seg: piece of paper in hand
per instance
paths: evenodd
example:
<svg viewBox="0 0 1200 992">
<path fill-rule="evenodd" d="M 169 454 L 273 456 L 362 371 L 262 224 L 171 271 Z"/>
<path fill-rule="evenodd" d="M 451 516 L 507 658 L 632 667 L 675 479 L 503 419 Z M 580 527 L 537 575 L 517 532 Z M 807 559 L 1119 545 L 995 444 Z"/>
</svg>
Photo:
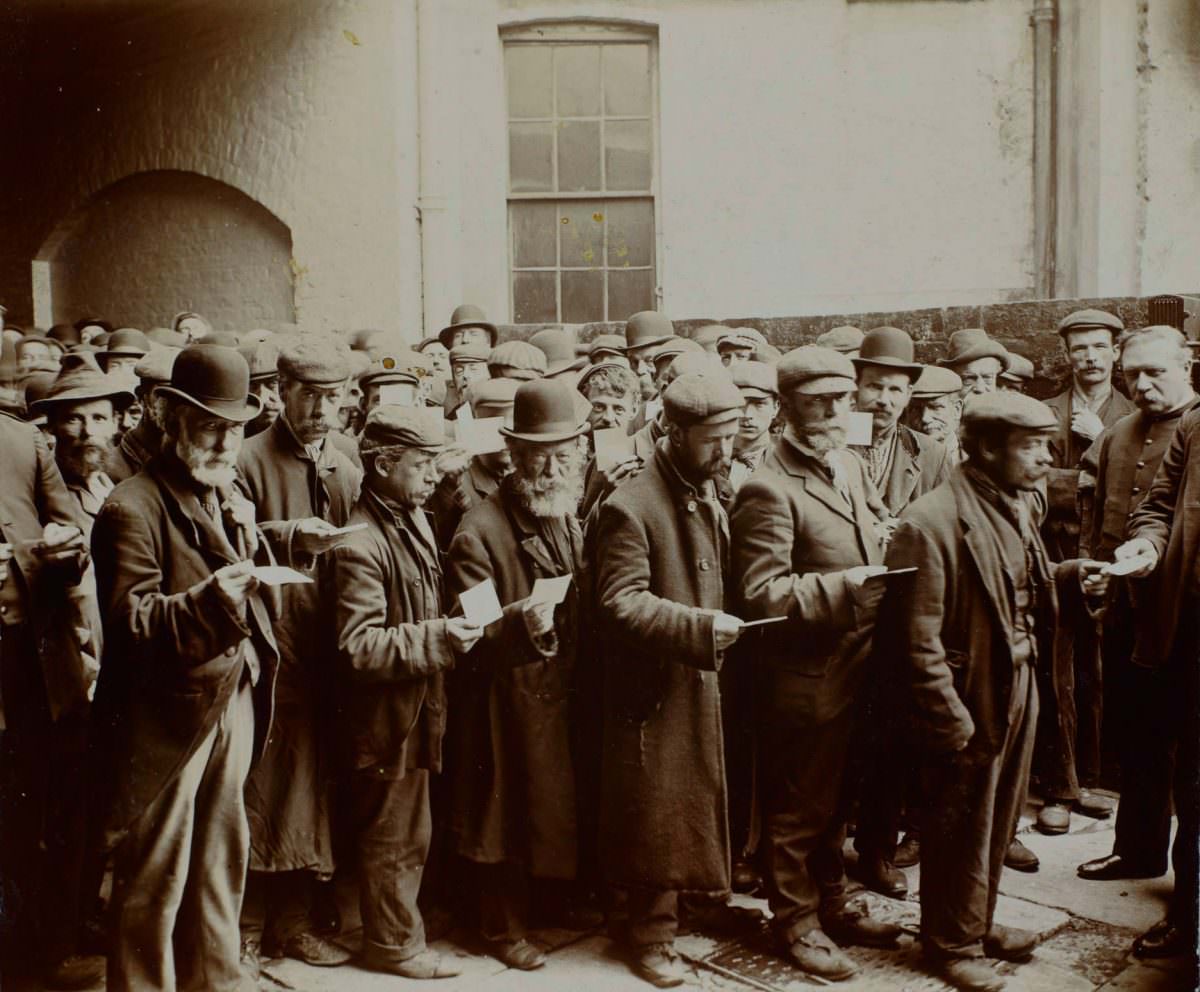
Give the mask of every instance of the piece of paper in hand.
<svg viewBox="0 0 1200 992">
<path fill-rule="evenodd" d="M 569 574 L 553 578 L 537 578 L 528 599 L 532 602 L 543 603 L 557 605 L 563 602 L 572 580 L 572 576 Z"/>
<path fill-rule="evenodd" d="M 743 621 L 742 628 L 754 627 L 782 622 L 789 618 L 784 616 L 782 617 L 773 617 L 750 621 Z"/>
<path fill-rule="evenodd" d="M 503 613 L 493 580 L 488 579 L 459 594 L 459 599 L 465 618 L 474 625 L 486 626 L 502 618 Z"/>
<path fill-rule="evenodd" d="M 1149 556 L 1143 555 L 1138 556 L 1107 564 L 1103 568 L 1103 573 L 1112 576 L 1125 576 L 1141 568 L 1150 560 Z"/>
<path fill-rule="evenodd" d="M 365 522 L 348 525 L 339 528 L 335 528 L 331 531 L 331 535 L 345 535 L 366 529 L 369 525 Z"/>
<path fill-rule="evenodd" d="M 469 402 L 464 401 L 458 408 L 456 412 L 455 419 L 459 422 L 463 422 L 470 421 L 474 419 L 472 410 Z"/>
<path fill-rule="evenodd" d="M 252 573 L 259 581 L 266 585 L 273 586 L 313 582 L 312 578 L 288 566 L 273 565 L 271 566 L 256 566 Z"/>
<path fill-rule="evenodd" d="M 506 424 L 503 417 L 458 421 L 456 425 L 457 440 L 472 456 L 502 451 L 505 447 L 505 440 L 498 430 Z"/>
<path fill-rule="evenodd" d="M 606 471 L 627 460 L 635 454 L 633 438 L 623 428 L 608 428 L 593 432 L 597 470 Z"/>
<path fill-rule="evenodd" d="M 860 446 L 870 445 L 872 440 L 873 415 L 868 412 L 853 412 L 848 415 L 847 422 L 847 437 L 846 444 Z"/>
</svg>

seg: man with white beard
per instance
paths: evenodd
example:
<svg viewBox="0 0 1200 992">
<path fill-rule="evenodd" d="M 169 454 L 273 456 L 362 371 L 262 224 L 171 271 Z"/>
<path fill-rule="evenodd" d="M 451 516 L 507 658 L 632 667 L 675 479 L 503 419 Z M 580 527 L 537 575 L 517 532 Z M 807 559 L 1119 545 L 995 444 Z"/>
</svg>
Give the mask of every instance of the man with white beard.
<svg viewBox="0 0 1200 992">
<path fill-rule="evenodd" d="M 107 988 L 111 990 L 233 990 L 241 988 L 239 921 L 249 849 L 249 832 L 242 792 L 255 753 L 267 736 L 278 655 L 271 626 L 279 601 L 259 586 L 254 566 L 271 562 L 266 544 L 255 524 L 253 506 L 232 488 L 244 425 L 260 411 L 260 401 L 249 395 L 249 367 L 237 350 L 223 347 L 186 348 L 176 359 L 170 383 L 156 391 L 166 398 L 164 450 L 138 474 L 114 488 L 93 529 L 93 552 L 107 640 L 92 715 L 104 839 L 115 852 Z"/>
</svg>

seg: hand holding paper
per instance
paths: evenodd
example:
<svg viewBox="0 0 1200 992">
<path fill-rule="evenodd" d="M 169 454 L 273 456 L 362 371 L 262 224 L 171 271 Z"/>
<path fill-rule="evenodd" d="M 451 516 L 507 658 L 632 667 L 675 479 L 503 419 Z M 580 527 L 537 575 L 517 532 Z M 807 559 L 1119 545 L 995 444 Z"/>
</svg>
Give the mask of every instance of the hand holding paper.
<svg viewBox="0 0 1200 992">
<path fill-rule="evenodd" d="M 459 594 L 459 601 L 466 619 L 473 625 L 484 627 L 502 618 L 503 612 L 494 583 L 490 578 Z"/>
<path fill-rule="evenodd" d="M 540 603 L 555 606 L 563 602 L 572 580 L 572 576 L 569 574 L 553 578 L 537 578 L 529 596 L 529 602 Z"/>
<path fill-rule="evenodd" d="M 301 584 L 314 582 L 312 578 L 298 571 L 287 566 L 277 565 L 269 566 L 255 566 L 251 573 L 259 582 L 271 586 L 278 586 L 292 584 Z"/>
<path fill-rule="evenodd" d="M 602 472 L 606 472 L 636 456 L 633 439 L 623 428 L 609 428 L 595 431 L 593 435 L 597 469 Z"/>
</svg>

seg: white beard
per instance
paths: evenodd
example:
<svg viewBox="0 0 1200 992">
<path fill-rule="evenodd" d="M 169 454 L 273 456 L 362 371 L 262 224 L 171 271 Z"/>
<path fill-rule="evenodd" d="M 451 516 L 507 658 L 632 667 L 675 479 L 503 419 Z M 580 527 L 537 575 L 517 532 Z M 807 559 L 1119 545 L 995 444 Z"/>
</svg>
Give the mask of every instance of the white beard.
<svg viewBox="0 0 1200 992">
<path fill-rule="evenodd" d="M 236 477 L 236 459 L 225 456 L 215 456 L 197 448 L 187 441 L 181 438 L 176 440 L 176 453 L 187 467 L 190 475 L 199 485 L 221 489 L 230 488 Z"/>
</svg>

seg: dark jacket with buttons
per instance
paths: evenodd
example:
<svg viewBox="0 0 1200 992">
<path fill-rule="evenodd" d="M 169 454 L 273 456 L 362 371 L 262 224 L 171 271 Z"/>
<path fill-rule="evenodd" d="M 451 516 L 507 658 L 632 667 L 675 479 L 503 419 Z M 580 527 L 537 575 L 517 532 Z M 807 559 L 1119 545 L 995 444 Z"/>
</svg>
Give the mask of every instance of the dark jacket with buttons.
<svg viewBox="0 0 1200 992">
<path fill-rule="evenodd" d="M 605 673 L 601 827 L 602 856 L 608 881 L 619 886 L 722 892 L 730 887 L 730 857 L 718 670 L 724 660 L 715 648 L 714 613 L 724 609 L 729 537 L 724 508 L 706 499 L 678 472 L 666 440 L 660 440 L 644 470 L 618 486 L 599 509 L 595 544 L 598 622 Z M 728 483 L 718 480 L 727 498 Z"/>
</svg>

